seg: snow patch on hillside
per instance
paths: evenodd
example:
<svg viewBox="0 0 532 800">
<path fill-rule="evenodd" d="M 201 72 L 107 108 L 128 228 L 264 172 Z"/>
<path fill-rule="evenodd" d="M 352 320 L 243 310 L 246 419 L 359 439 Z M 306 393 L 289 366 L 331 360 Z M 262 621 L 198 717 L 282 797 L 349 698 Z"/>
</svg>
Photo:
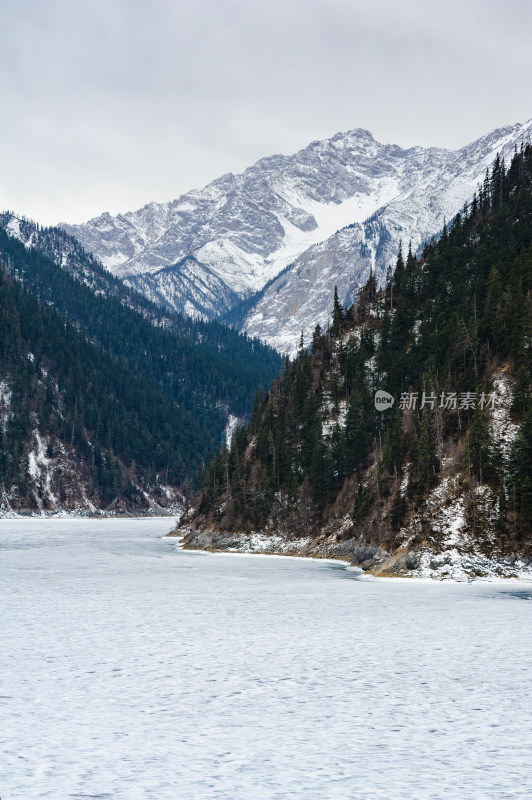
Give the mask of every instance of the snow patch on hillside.
<svg viewBox="0 0 532 800">
<path fill-rule="evenodd" d="M 492 436 L 498 445 L 502 454 L 504 460 L 507 461 L 519 430 L 519 425 L 513 422 L 510 415 L 513 398 L 513 393 L 510 381 L 508 380 L 507 368 L 503 367 L 494 377 L 493 382 L 493 390 L 496 398 L 490 421 L 490 428 Z"/>
<path fill-rule="evenodd" d="M 236 430 L 238 426 L 240 421 L 238 417 L 230 413 L 224 431 L 224 439 L 226 447 L 230 448 L 233 435 Z"/>
<path fill-rule="evenodd" d="M 11 409 L 12 393 L 6 380 L 4 379 L 0 381 L 0 423 L 3 434 L 7 429 L 7 427 L 13 415 Z"/>
</svg>

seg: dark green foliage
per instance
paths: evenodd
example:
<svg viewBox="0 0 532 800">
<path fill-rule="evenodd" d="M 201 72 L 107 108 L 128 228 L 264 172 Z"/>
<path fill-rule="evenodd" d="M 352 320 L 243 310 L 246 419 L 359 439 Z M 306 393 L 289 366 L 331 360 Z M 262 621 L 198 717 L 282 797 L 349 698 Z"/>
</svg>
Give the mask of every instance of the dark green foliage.
<svg viewBox="0 0 532 800">
<path fill-rule="evenodd" d="M 373 499 L 371 492 L 367 487 L 362 484 L 359 484 L 355 495 L 355 500 L 352 513 L 352 520 L 355 525 L 359 523 L 368 513 L 370 511 Z"/>
<path fill-rule="evenodd" d="M 465 470 L 468 477 L 472 476 L 479 482 L 497 482 L 498 455 L 495 450 L 493 440 L 489 426 L 489 417 L 486 409 L 476 408 L 466 439 L 464 461 L 465 459 Z"/>
<path fill-rule="evenodd" d="M 0 374 L 11 392 L 10 417 L 3 429 L 0 454 L 0 479 L 6 491 L 16 483 L 23 494 L 26 469 L 23 463 L 27 443 L 32 430 L 37 426 L 41 436 L 49 437 L 48 456 L 53 457 L 62 445 L 75 449 L 79 458 L 90 465 L 93 485 L 102 501 L 106 502 L 128 490 L 128 475 L 155 483 L 158 474 L 173 485 L 179 485 L 187 475 L 199 466 L 214 446 L 213 440 L 206 438 L 196 421 L 170 398 L 101 351 L 53 309 L 41 304 L 11 277 L 0 270 Z"/>
<path fill-rule="evenodd" d="M 323 335 L 318 327 L 314 333 L 311 354 L 301 342 L 296 361 L 286 360 L 281 378 L 274 381 L 268 394 L 261 391 L 257 394 L 249 427 L 242 429 L 243 443 L 237 458 L 234 441 L 226 461 L 227 481 L 221 480 L 222 466 L 219 457 L 212 462 L 204 475 L 201 509 L 205 513 L 215 503 L 223 507 L 224 518 L 230 525 L 254 527 L 264 523 L 276 496 L 289 506 L 307 492 L 319 517 L 349 475 L 366 467 L 377 430 L 377 421 L 365 367 L 368 351 L 374 352 L 373 331 L 368 321 L 359 346 L 352 340 L 335 342 L 331 335 Z M 322 419 L 327 402 L 340 409 L 340 404 L 346 404 L 345 420 L 333 426 L 329 436 L 323 437 Z M 353 321 L 348 321 L 337 302 L 337 328 L 339 338 Z M 239 491 L 235 491 L 236 470 L 244 484 Z"/>
<path fill-rule="evenodd" d="M 520 535 L 529 534 L 532 529 L 532 406 L 525 417 L 514 446 L 511 459 L 510 482 L 510 489 L 517 515 L 518 530 Z"/>
<path fill-rule="evenodd" d="M 114 288 L 114 279 L 110 278 L 109 293 L 96 295 L 92 289 L 35 248 L 27 248 L 0 228 L 0 260 L 10 273 L 19 277 L 34 295 L 44 302 L 53 306 L 101 348 L 158 387 L 195 416 L 210 435 L 219 439 L 225 423 L 222 405 L 238 417 L 248 413 L 259 385 L 268 385 L 280 367 L 280 356 L 272 349 L 216 322 L 193 321 L 179 315 L 164 314 L 143 298 L 125 287 Z M 86 258 L 92 271 L 103 270 L 81 251 L 78 259 Z M 57 236 L 66 236 L 59 231 Z"/>
<path fill-rule="evenodd" d="M 407 509 L 407 504 L 406 499 L 399 489 L 394 494 L 390 512 L 390 524 L 393 531 L 395 532 L 399 531 L 404 520 Z"/>
<path fill-rule="evenodd" d="M 405 446 L 403 441 L 402 426 L 402 416 L 400 410 L 396 404 L 387 415 L 386 420 L 387 424 L 382 434 L 381 455 L 381 470 L 385 476 L 397 476 L 401 474 L 405 452 Z"/>
<path fill-rule="evenodd" d="M 411 451 L 412 469 L 409 489 L 412 496 L 424 497 L 434 483 L 439 469 L 439 465 L 436 453 L 436 440 L 434 422 L 429 411 L 425 411 L 422 415 L 417 434 L 413 437 Z"/>
<path fill-rule="evenodd" d="M 350 474 L 365 467 L 373 442 L 373 435 L 374 429 L 372 423 L 371 396 L 362 383 L 356 390 L 352 391 L 348 402 L 344 430 L 346 474 Z"/>
<path fill-rule="evenodd" d="M 513 513 L 520 531 L 532 532 L 531 444 L 532 306 L 532 148 L 528 146 L 515 156 L 509 171 L 498 158 L 470 205 L 443 227 L 440 238 L 427 244 L 418 259 L 409 247 L 406 261 L 400 249 L 394 271 L 389 271 L 384 289 L 378 292 L 373 275 L 359 292 L 356 308 L 342 309 L 335 290 L 331 329 L 324 335 L 318 327 L 314 332 L 311 354 L 301 346 L 295 362 L 286 361 L 282 379 L 273 383 L 270 393 L 257 396 L 251 426 L 246 432 L 247 447 L 240 461 L 240 473 L 245 481 L 244 504 L 238 505 L 238 524 L 262 525 L 276 503 L 303 501 L 310 495 L 317 526 L 346 490 L 354 500 L 352 517 L 355 525 L 386 502 L 390 528 L 397 532 L 410 509 L 423 511 L 424 502 L 437 481 L 445 448 L 463 454 L 463 481 L 473 495 L 477 483 L 487 484 L 498 501 L 498 531 L 506 530 L 508 515 Z M 518 419 L 527 413 L 514 453 L 512 480 L 506 487 L 503 458 L 493 445 L 490 412 L 479 403 L 491 390 L 491 370 L 507 364 L 514 384 L 514 409 Z M 454 391 L 459 399 L 476 392 L 476 411 L 466 405 L 455 410 L 442 407 L 441 394 Z M 372 404 L 376 387 L 390 392 L 397 401 L 392 410 L 378 412 Z M 227 525 L 236 523 L 231 511 L 232 496 L 219 489 L 215 502 L 226 501 Z M 412 408 L 403 410 L 398 403 L 401 393 L 416 393 L 419 402 Z M 400 491 L 405 463 L 410 467 L 407 494 Z M 217 468 L 211 465 L 204 484 L 222 487 L 214 478 Z M 259 501 L 254 500 L 254 489 L 260 486 Z M 525 469 L 516 469 L 520 459 Z M 203 511 L 210 509 L 204 498 Z"/>
<path fill-rule="evenodd" d="M 337 338 L 340 335 L 341 331 L 343 317 L 344 315 L 342 306 L 339 301 L 337 287 L 335 286 L 334 294 L 333 309 L 333 325 L 332 325 L 334 334 Z"/>
<path fill-rule="evenodd" d="M 162 311 L 112 277 L 72 239 L 58 229 L 41 229 L 32 223 L 20 222 L 21 232 L 39 247 L 26 246 L 3 230 L 12 215 L 0 215 L 0 265 L 2 288 L 0 339 L 0 380 L 5 380 L 12 393 L 13 416 L 3 436 L 0 457 L 1 480 L 6 488 L 16 484 L 24 494 L 26 468 L 23 463 L 31 431 L 37 426 L 42 435 L 51 436 L 49 448 L 60 442 L 74 450 L 83 462 L 90 464 L 91 488 L 103 502 L 133 493 L 128 474 L 141 481 L 160 479 L 178 485 L 195 481 L 197 469 L 219 448 L 227 412 L 244 416 L 259 385 L 267 385 L 279 369 L 281 359 L 275 351 L 219 324 L 194 321 Z"/>
</svg>

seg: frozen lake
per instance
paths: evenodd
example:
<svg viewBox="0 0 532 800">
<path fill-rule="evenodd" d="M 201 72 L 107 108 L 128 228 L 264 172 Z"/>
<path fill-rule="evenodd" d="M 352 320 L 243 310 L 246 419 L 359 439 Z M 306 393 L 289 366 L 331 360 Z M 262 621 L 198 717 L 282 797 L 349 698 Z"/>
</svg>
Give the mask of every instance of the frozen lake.
<svg viewBox="0 0 532 800">
<path fill-rule="evenodd" d="M 168 519 L 148 520 L 0 520 L 1 599 L 0 796 L 3 800 L 112 798 L 118 800 L 344 800 L 486 800 L 532 798 L 532 584 L 452 584 L 361 578 L 331 562 L 179 551 L 175 539 L 160 538 L 173 526 Z"/>
</svg>

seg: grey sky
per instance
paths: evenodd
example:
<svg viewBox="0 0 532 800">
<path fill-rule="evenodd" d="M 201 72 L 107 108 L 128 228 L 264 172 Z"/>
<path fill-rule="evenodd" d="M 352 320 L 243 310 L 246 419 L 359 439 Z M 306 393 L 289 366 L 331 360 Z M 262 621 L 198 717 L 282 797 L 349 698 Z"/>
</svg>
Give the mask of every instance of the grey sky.
<svg viewBox="0 0 532 800">
<path fill-rule="evenodd" d="M 113 213 L 137 208 L 152 200 L 167 201 L 228 171 L 238 172 L 264 155 L 295 152 L 313 140 L 355 127 L 368 128 L 378 140 L 409 146 L 415 144 L 458 147 L 496 127 L 532 118 L 532 4 L 527 0 L 450 0 L 440 3 L 417 0 L 366 2 L 355 0 L 269 0 L 195 0 L 44 0 L 2 0 L 0 139 L 1 152 L 0 205 L 50 225 L 58 221 L 79 222 L 107 210 Z"/>
</svg>

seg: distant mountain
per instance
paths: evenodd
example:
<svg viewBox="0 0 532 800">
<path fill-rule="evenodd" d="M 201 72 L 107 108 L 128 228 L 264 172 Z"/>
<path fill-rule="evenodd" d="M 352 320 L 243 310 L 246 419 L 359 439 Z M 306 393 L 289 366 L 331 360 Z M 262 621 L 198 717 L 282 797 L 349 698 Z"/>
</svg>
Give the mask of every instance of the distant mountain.
<svg viewBox="0 0 532 800">
<path fill-rule="evenodd" d="M 379 281 L 383 280 L 401 239 L 406 245 L 411 239 L 414 250 L 441 229 L 471 197 L 498 151 L 508 162 L 515 149 L 532 137 L 532 121 L 499 129 L 457 151 L 418 147 L 403 149 L 395 145 L 379 144 L 367 130 L 355 129 L 312 144 L 292 156 L 275 155 L 261 160 L 240 175 L 226 174 L 203 189 L 190 192 L 169 203 L 151 203 L 138 211 L 112 217 L 106 213 L 82 225 L 63 225 L 114 274 L 163 307 L 210 319 L 240 308 L 241 314 L 231 318 L 251 335 L 259 337 L 281 351 L 294 350 L 302 329 L 308 335 L 316 323 L 326 324 L 335 284 L 342 302 L 348 305 L 373 268 Z M 251 304 L 242 302 L 256 295 Z"/>
<path fill-rule="evenodd" d="M 221 451 L 208 467 L 194 509 L 181 523 L 186 546 L 233 551 L 274 552 L 342 558 L 376 574 L 454 577 L 532 575 L 532 146 L 525 146 L 506 169 L 497 158 L 477 196 L 419 255 L 400 252 L 380 292 L 373 274 L 359 292 L 356 305 L 344 309 L 335 296 L 329 330 L 315 329 L 310 350 L 302 347 L 294 361 L 286 360 L 282 376 L 275 379 L 268 393 L 258 393 L 250 423 L 235 431 L 230 449 Z"/>
<path fill-rule="evenodd" d="M 62 229 L 53 227 L 43 227 L 32 221 L 18 217 L 13 212 L 0 212 L 0 227 L 6 234 L 22 243 L 28 252 L 36 251 L 42 254 L 64 273 L 85 286 L 95 295 L 107 300 L 116 299 L 121 305 L 139 313 L 155 326 L 163 328 L 195 343 L 204 345 L 218 352 L 229 350 L 232 355 L 241 343 L 247 340 L 250 352 L 261 349 L 260 344 L 227 330 L 226 326 L 212 322 L 208 323 L 168 309 L 152 301 L 114 276 L 92 255 L 85 250 L 76 238 Z M 56 268 L 53 275 L 59 275 Z"/>
<path fill-rule="evenodd" d="M 55 307 L 89 336 L 114 354 L 122 357 L 137 370 L 145 370 L 147 376 L 167 387 L 182 406 L 204 416 L 209 428 L 214 418 L 221 422 L 231 414 L 241 417 L 247 413 L 257 387 L 268 383 L 280 367 L 280 358 L 276 352 L 264 344 L 215 321 L 196 320 L 161 308 L 111 275 L 81 247 L 75 238 L 58 228 L 43 228 L 30 221 L 19 219 L 8 211 L 0 214 L 0 228 L 9 237 L 3 241 L 16 248 L 15 241 L 23 243 L 26 256 L 23 265 L 18 267 L 18 276 L 34 294 Z M 13 271 L 10 260 L 6 258 L 6 269 Z"/>
<path fill-rule="evenodd" d="M 28 256 L 23 245 L 0 232 L 0 517 L 16 512 L 78 512 L 159 510 L 179 505 L 182 496 L 178 490 L 214 445 L 193 416 L 180 408 L 168 395 L 105 352 L 55 309 L 29 292 L 18 276 L 24 271 Z"/>
<path fill-rule="evenodd" d="M 3 290 L 0 312 L 0 438 L 3 444 L 0 462 L 0 492 L 5 494 L 3 507 L 61 509 L 63 502 L 37 464 L 69 477 L 65 502 L 68 508 L 98 508 L 133 497 L 142 505 L 152 501 L 166 505 L 180 487 L 193 484 L 198 466 L 224 441 L 226 427 L 245 417 L 257 388 L 267 385 L 280 368 L 280 355 L 270 348 L 216 322 L 197 321 L 161 309 L 112 276 L 63 230 L 44 228 L 6 213 L 0 215 L 0 276 Z M 35 475 L 51 490 L 39 496 Z M 59 454 L 59 463 L 55 465 L 47 452 Z M 94 472 L 101 452 L 99 475 Z"/>
</svg>

